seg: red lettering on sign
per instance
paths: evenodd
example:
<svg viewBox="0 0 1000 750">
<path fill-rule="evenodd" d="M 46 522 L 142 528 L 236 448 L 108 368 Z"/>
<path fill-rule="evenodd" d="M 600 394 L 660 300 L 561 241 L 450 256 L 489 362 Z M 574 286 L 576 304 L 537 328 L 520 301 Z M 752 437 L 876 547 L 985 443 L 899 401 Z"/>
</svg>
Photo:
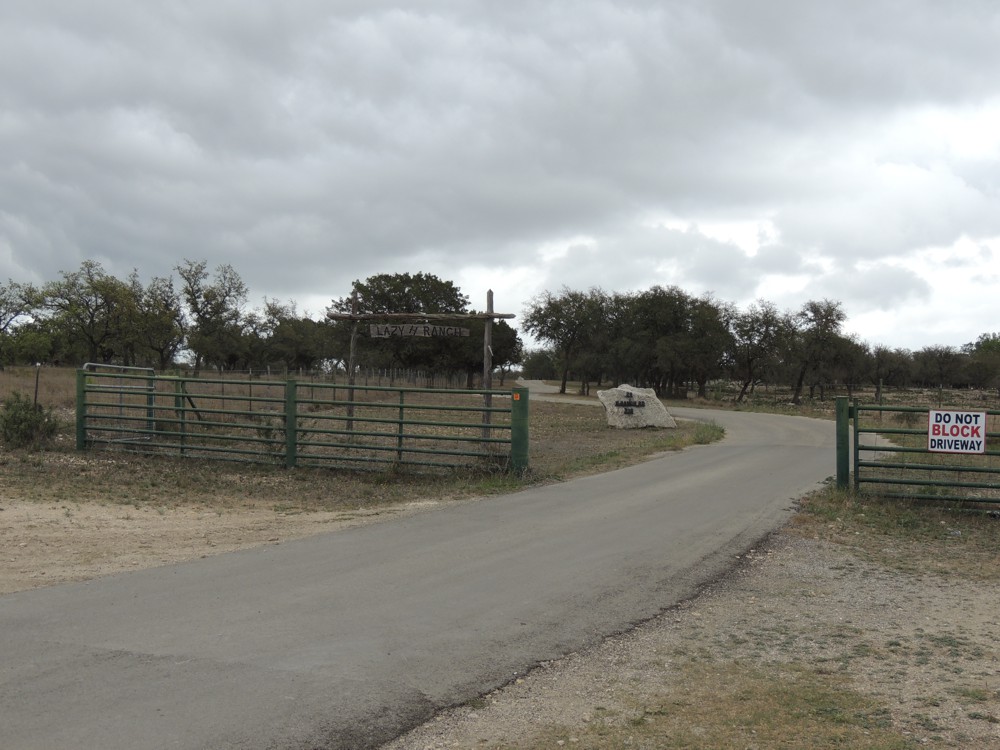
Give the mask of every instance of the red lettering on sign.
<svg viewBox="0 0 1000 750">
<path fill-rule="evenodd" d="M 953 437 L 978 438 L 982 438 L 982 430 L 981 426 L 962 425 L 952 425 L 932 424 L 930 434 L 935 437 L 942 436 Z"/>
</svg>

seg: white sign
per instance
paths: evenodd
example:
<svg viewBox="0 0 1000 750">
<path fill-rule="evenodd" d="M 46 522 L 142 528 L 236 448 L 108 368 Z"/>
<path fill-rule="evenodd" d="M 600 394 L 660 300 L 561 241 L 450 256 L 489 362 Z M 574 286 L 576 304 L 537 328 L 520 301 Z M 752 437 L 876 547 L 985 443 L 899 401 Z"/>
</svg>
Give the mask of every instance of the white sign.
<svg viewBox="0 0 1000 750">
<path fill-rule="evenodd" d="M 932 452 L 977 454 L 986 452 L 987 412 L 977 412 L 942 410 L 930 410 L 928 424 L 928 450 Z"/>
</svg>

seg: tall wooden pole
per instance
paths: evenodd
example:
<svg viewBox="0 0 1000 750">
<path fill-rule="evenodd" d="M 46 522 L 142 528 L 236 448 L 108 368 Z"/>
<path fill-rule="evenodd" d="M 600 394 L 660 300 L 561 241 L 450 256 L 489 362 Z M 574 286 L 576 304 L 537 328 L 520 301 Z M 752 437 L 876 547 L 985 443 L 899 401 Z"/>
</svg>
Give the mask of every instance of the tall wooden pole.
<svg viewBox="0 0 1000 750">
<path fill-rule="evenodd" d="M 483 371 L 482 388 L 487 391 L 492 389 L 492 325 L 493 321 L 491 317 L 486 317 L 484 326 Z M 492 395 L 487 392 L 484 396 L 483 429 L 483 438 L 488 439 L 491 435 L 491 415 Z M 493 290 L 487 290 L 487 314 L 493 314 Z"/>
<path fill-rule="evenodd" d="M 493 319 L 488 317 L 485 321 L 484 332 L 483 371 L 483 388 L 488 390 L 492 388 L 492 371 L 493 367 L 492 360 L 492 329 Z M 487 313 L 491 314 L 494 312 L 493 305 L 493 290 L 487 290 Z"/>
<path fill-rule="evenodd" d="M 354 424 L 354 398 L 355 372 L 356 364 L 355 359 L 356 341 L 358 330 L 358 322 L 355 318 L 352 323 L 350 342 L 348 369 L 348 396 L 347 417 L 348 415 L 347 428 L 347 432 L 353 432 Z M 356 316 L 358 312 L 358 297 L 356 289 L 352 296 L 352 307 L 351 312 L 352 316 Z M 354 438 L 351 434 L 350 438 Z"/>
</svg>

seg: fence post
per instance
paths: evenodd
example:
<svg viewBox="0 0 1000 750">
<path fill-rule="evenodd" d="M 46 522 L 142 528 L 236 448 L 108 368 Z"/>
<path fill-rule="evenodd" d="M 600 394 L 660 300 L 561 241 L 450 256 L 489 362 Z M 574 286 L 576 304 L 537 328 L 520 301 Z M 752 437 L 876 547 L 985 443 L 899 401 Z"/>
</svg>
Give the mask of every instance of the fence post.
<svg viewBox="0 0 1000 750">
<path fill-rule="evenodd" d="M 853 430 L 852 435 L 853 449 L 851 461 L 851 465 L 853 469 L 853 489 L 856 494 L 860 491 L 860 455 L 861 451 L 860 438 L 860 410 L 858 400 L 854 398 L 850 408 L 850 415 L 853 420 Z M 880 425 L 881 423 L 881 411 L 879 411 Z"/>
<path fill-rule="evenodd" d="M 836 399 L 836 486 L 838 490 L 847 490 L 849 485 L 850 469 L 849 431 L 850 406 L 848 397 L 839 395 Z"/>
<path fill-rule="evenodd" d="M 399 392 L 399 421 L 397 431 L 397 462 L 401 464 L 403 460 L 404 427 L 405 411 L 405 391 L 401 388 Z"/>
<path fill-rule="evenodd" d="M 286 444 L 285 461 L 287 468 L 294 468 L 297 463 L 297 422 L 296 383 L 295 379 L 288 379 L 285 386 L 285 440 Z"/>
<path fill-rule="evenodd" d="M 179 422 L 177 426 L 179 434 L 179 438 L 180 446 L 179 450 L 182 457 L 185 452 L 186 434 L 186 408 L 184 402 L 184 382 L 179 376 L 175 376 L 174 391 L 174 409 L 175 417 Z"/>
<path fill-rule="evenodd" d="M 147 380 L 147 394 L 146 398 L 147 414 L 147 431 L 156 432 L 155 412 L 156 398 L 156 376 L 154 375 Z M 151 439 L 155 438 L 155 435 L 150 435 Z"/>
<path fill-rule="evenodd" d="M 511 432 L 511 467 L 515 473 L 522 474 L 527 470 L 529 462 L 529 392 L 527 388 L 515 386 L 512 390 Z"/>
<path fill-rule="evenodd" d="M 75 422 L 76 432 L 76 450 L 84 450 L 86 446 L 86 404 L 85 400 L 86 396 L 86 371 L 82 369 L 78 369 L 76 373 L 76 418 Z"/>
</svg>

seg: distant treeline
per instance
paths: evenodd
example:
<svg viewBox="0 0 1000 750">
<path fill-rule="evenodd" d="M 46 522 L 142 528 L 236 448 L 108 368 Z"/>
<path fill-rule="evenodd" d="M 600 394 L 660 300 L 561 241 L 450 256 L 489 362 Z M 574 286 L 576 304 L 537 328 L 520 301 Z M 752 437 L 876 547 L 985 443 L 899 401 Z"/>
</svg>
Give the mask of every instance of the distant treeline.
<svg viewBox="0 0 1000 750">
<path fill-rule="evenodd" d="M 564 288 L 558 293 L 545 292 L 531 301 L 520 325 L 548 348 L 527 353 L 522 367 L 525 377 L 562 380 L 562 393 L 569 378 L 580 381 L 585 392 L 591 383 L 614 382 L 655 388 L 660 395 L 683 397 L 691 383 L 704 398 L 709 381 L 726 377 L 739 383 L 738 400 L 743 400 L 759 383 L 789 384 L 793 401 L 798 404 L 804 395 L 823 397 L 826 385 L 841 385 L 850 393 L 859 385 L 1000 388 L 1000 333 L 987 333 L 961 347 L 929 346 L 915 352 L 864 342 L 841 332 L 846 318 L 841 303 L 827 299 L 807 302 L 798 311 L 784 312 L 763 299 L 742 309 L 709 296 L 695 297 L 676 287 L 655 287 L 643 292 L 624 294 L 592 289 L 586 292 Z"/>
<path fill-rule="evenodd" d="M 455 325 L 470 329 L 470 336 L 371 338 L 368 325 L 351 319 L 313 320 L 297 312 L 294 303 L 265 299 L 262 308 L 248 306 L 248 288 L 234 268 L 224 264 L 210 272 L 205 261 L 185 261 L 174 269 L 175 275 L 143 282 L 135 271 L 125 279 L 115 278 L 93 260 L 40 286 L 12 281 L 0 286 L 0 365 L 46 363 L 73 366 L 88 362 L 169 369 L 179 366 L 224 371 L 306 370 L 346 371 L 353 349 L 355 367 L 414 370 L 464 377 L 468 386 L 482 369 L 484 320 L 460 318 L 473 311 L 458 286 L 430 274 L 381 274 L 353 282 L 350 296 L 330 300 L 329 313 L 384 316 L 371 321 L 391 322 L 393 313 L 456 315 Z M 961 347 L 933 346 L 914 352 L 860 341 L 842 332 L 846 316 L 839 301 L 809 301 L 796 311 L 782 311 L 763 299 L 742 309 L 709 296 L 695 297 L 676 287 L 655 287 L 638 293 L 609 293 L 602 290 L 545 292 L 529 302 L 519 326 L 547 348 L 526 353 L 516 330 L 502 320 L 492 324 L 492 364 L 503 374 L 520 365 L 528 377 L 561 379 L 563 391 L 570 376 L 584 384 L 612 382 L 652 387 L 663 396 L 684 396 L 690 383 L 704 397 L 709 381 L 725 377 L 739 382 L 740 401 L 760 383 L 786 383 L 793 388 L 794 400 L 822 393 L 826 384 L 891 386 L 1000 387 L 1000 333 L 986 333 Z"/>
</svg>

